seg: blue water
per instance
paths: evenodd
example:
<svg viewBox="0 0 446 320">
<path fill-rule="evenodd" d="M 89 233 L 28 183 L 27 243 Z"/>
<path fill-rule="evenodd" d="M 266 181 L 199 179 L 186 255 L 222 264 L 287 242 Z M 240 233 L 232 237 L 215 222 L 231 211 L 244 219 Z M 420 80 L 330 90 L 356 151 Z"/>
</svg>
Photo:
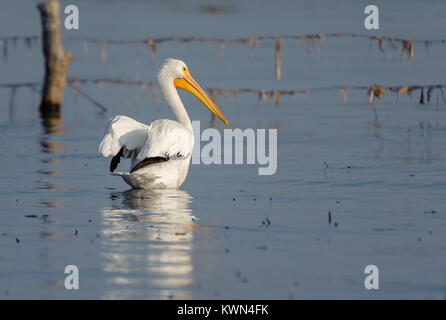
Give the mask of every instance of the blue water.
<svg viewBox="0 0 446 320">
<path fill-rule="evenodd" d="M 440 93 L 435 90 L 430 104 L 419 105 L 419 91 L 411 97 L 386 92 L 383 99 L 375 101 L 378 117 L 373 116 L 366 91 L 347 90 L 347 102 L 343 105 L 339 90 L 315 92 L 297 96 L 281 96 L 278 108 L 272 98 L 260 102 L 255 94 L 215 97 L 231 128 L 278 128 L 278 170 L 274 176 L 258 176 L 258 165 L 193 165 L 181 190 L 155 191 L 130 191 L 120 178 L 107 175 L 109 161 L 96 153 L 107 119 L 122 113 L 144 122 L 172 116 L 166 104 L 149 88 L 87 84 L 80 88 L 108 108 L 105 114 L 70 88 L 66 87 L 61 119 L 39 120 L 39 93 L 26 88 L 0 90 L 1 173 L 0 178 L 0 298 L 61 299 L 196 299 L 269 298 L 273 299 L 344 298 L 375 299 L 444 299 L 446 290 L 446 148 L 446 107 Z M 302 89 L 336 85 L 397 85 L 445 83 L 444 45 L 434 43 L 427 53 L 422 43 L 416 43 L 413 61 L 401 61 L 401 47 L 380 54 L 378 44 L 365 39 L 327 38 L 323 44 L 315 40 L 311 57 L 307 53 L 306 40 L 284 40 L 281 82 L 274 80 L 274 41 L 261 42 L 252 50 L 248 45 L 226 44 L 223 55 L 218 43 L 160 43 L 151 65 L 147 45 L 105 45 L 106 63 L 101 58 L 101 46 L 67 39 L 71 35 L 120 40 L 176 35 L 229 38 L 262 35 L 346 32 L 417 39 L 443 39 L 446 4 L 440 1 L 375 1 L 380 9 L 380 31 L 366 31 L 363 26 L 365 1 L 280 1 L 276 2 L 224 1 L 225 12 L 211 15 L 202 6 L 222 4 L 216 1 L 79 1 L 80 31 L 63 31 L 64 47 L 75 56 L 68 70 L 68 77 L 91 78 L 104 77 L 153 81 L 158 67 L 167 56 L 185 60 L 193 76 L 204 87 L 274 89 Z M 44 76 L 40 40 L 29 48 L 19 41 L 16 47 L 9 43 L 7 57 L 0 56 L 0 82 L 40 82 Z M 0 13 L 0 36 L 40 34 L 40 21 L 34 2 L 6 0 Z M 200 120 L 202 130 L 211 125 L 209 114 L 191 95 L 181 94 L 193 120 Z M 380 269 L 380 290 L 364 289 L 364 267 L 371 264 Z M 65 266 L 73 264 L 79 267 L 80 290 L 65 290 Z M 215 128 L 223 131 L 223 125 L 216 121 Z"/>
</svg>

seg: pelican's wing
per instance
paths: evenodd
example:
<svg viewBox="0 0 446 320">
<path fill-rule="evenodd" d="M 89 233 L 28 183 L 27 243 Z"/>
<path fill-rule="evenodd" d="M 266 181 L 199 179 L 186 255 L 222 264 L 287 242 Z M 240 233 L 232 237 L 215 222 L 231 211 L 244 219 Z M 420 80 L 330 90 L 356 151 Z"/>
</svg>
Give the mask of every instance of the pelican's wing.
<svg viewBox="0 0 446 320">
<path fill-rule="evenodd" d="M 146 159 L 161 157 L 170 160 L 183 159 L 188 157 L 192 152 L 194 139 L 191 131 L 177 121 L 163 119 L 154 121 L 150 126 L 148 132 L 148 138 L 146 143 L 137 156 L 135 163 L 140 162 Z"/>
<path fill-rule="evenodd" d="M 114 171 L 121 157 L 130 157 L 134 160 L 146 143 L 148 139 L 149 126 L 146 125 L 126 116 L 119 115 L 113 118 L 108 122 L 104 136 L 99 146 L 98 151 L 105 157 L 112 156 L 114 157 L 110 166 L 110 170 Z"/>
</svg>

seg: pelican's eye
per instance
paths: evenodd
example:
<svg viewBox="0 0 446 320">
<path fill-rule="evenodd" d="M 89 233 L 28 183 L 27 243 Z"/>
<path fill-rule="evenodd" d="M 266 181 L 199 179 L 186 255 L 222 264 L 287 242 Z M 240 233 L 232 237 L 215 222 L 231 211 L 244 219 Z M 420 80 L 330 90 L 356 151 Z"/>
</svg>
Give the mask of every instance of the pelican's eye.
<svg viewBox="0 0 446 320">
<path fill-rule="evenodd" d="M 187 74 L 187 69 L 184 65 L 183 67 L 183 71 L 186 76 Z"/>
</svg>

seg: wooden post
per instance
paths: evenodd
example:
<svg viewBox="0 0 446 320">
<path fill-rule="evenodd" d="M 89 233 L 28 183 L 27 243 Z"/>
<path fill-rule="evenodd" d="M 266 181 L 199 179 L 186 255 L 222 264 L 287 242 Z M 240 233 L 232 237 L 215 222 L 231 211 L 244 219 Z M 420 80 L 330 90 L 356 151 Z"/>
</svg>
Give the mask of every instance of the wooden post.
<svg viewBox="0 0 446 320">
<path fill-rule="evenodd" d="M 38 8 L 40 12 L 42 25 L 42 45 L 45 62 L 45 74 L 40 111 L 42 116 L 53 116 L 60 113 L 59 109 L 63 99 L 63 92 L 65 87 L 66 77 L 66 70 L 72 58 L 71 54 L 63 49 L 60 34 L 60 6 L 58 0 L 47 0 L 38 4 Z"/>
</svg>

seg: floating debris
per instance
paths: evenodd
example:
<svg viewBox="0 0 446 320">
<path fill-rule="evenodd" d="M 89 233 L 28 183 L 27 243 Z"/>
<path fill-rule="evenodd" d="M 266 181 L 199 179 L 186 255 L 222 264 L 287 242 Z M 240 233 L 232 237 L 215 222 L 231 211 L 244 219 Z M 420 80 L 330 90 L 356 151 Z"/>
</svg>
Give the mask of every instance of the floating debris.
<svg viewBox="0 0 446 320">
<path fill-rule="evenodd" d="M 224 60 L 225 56 L 225 41 L 219 41 L 220 43 L 220 49 L 221 59 Z"/>
<path fill-rule="evenodd" d="M 305 39 L 306 37 L 307 45 L 307 52 L 310 56 L 312 53 L 312 41 L 313 37 L 311 36 L 306 36 Z"/>
<path fill-rule="evenodd" d="M 415 87 L 402 86 L 397 89 L 398 97 L 400 97 L 405 94 L 411 95 L 411 94 Z"/>
<path fill-rule="evenodd" d="M 396 50 L 397 46 L 396 47 L 395 41 L 393 37 L 388 37 L 387 39 L 389 44 L 391 45 L 392 49 Z"/>
<path fill-rule="evenodd" d="M 83 44 L 83 52 L 84 56 L 87 56 L 88 54 L 88 41 L 85 41 L 84 39 Z"/>
<path fill-rule="evenodd" d="M 408 62 L 410 62 L 412 59 L 414 55 L 414 50 L 413 41 L 411 40 L 402 40 L 402 57 L 403 61 L 404 59 L 407 54 L 408 58 Z"/>
<path fill-rule="evenodd" d="M 430 103 L 431 97 L 431 93 L 433 89 L 432 85 L 431 87 L 428 88 L 427 95 L 427 99 L 428 103 Z"/>
<path fill-rule="evenodd" d="M 260 90 L 259 93 L 259 99 L 263 101 L 266 101 L 267 99 L 267 94 L 266 90 Z"/>
<path fill-rule="evenodd" d="M 107 62 L 107 55 L 106 51 L 105 46 L 107 42 L 108 41 L 103 40 L 102 42 L 101 40 L 101 58 L 104 64 L 108 63 Z"/>
<path fill-rule="evenodd" d="M 381 52 L 384 52 L 384 38 L 379 36 L 371 36 L 370 39 L 375 40 L 377 40 L 379 44 L 379 48 Z"/>
<path fill-rule="evenodd" d="M 281 55 L 283 48 L 283 39 L 282 37 L 278 37 L 277 39 L 275 53 L 275 70 L 276 80 L 279 81 L 280 81 L 281 77 Z"/>
<path fill-rule="evenodd" d="M 232 6 L 212 5 L 203 5 L 200 7 L 200 11 L 204 13 L 214 14 L 218 14 L 231 13 L 235 11 L 233 7 Z"/>
<path fill-rule="evenodd" d="M 150 63 L 151 67 L 153 65 L 153 61 L 155 57 L 156 53 L 156 42 L 152 39 L 148 39 L 147 42 L 148 47 L 149 46 L 150 59 Z"/>
<path fill-rule="evenodd" d="M 343 86 L 342 88 L 341 86 L 340 93 L 342 102 L 344 105 L 347 101 L 347 97 L 346 93 L 347 87 Z"/>
<path fill-rule="evenodd" d="M 325 38 L 326 38 L 325 34 L 317 34 L 316 36 L 321 42 L 323 45 L 325 42 Z"/>
<path fill-rule="evenodd" d="M 152 85 L 152 94 L 155 99 L 159 105 L 159 102 L 160 104 L 161 98 L 160 93 L 157 86 Z"/>
<path fill-rule="evenodd" d="M 369 88 L 369 103 L 372 104 L 374 99 L 374 97 L 376 97 L 380 99 L 382 98 L 386 89 L 384 86 L 374 85 Z"/>
<path fill-rule="evenodd" d="M 258 41 L 259 41 L 258 37 L 252 37 L 248 39 L 250 40 L 249 41 L 250 43 L 252 48 L 254 48 L 258 45 Z"/>
<path fill-rule="evenodd" d="M 274 98 L 274 100 L 277 108 L 279 106 L 281 91 L 277 90 L 274 90 L 273 94 Z"/>
<path fill-rule="evenodd" d="M 424 104 L 424 88 L 421 88 L 420 100 L 419 101 L 420 104 Z"/>
<path fill-rule="evenodd" d="M 1 47 L 3 48 L 2 53 L 3 57 L 5 60 L 6 63 L 8 56 L 8 41 L 6 40 L 1 40 L 0 44 L 0 48 Z"/>
<path fill-rule="evenodd" d="M 446 97 L 443 88 L 446 88 L 446 84 L 417 85 L 407 86 L 384 86 L 375 84 L 371 86 L 365 86 L 357 85 L 351 86 L 339 85 L 306 89 L 284 90 L 272 90 L 248 88 L 234 89 L 227 89 L 212 87 L 206 89 L 213 96 L 223 96 L 229 100 L 235 95 L 248 93 L 252 93 L 258 96 L 260 101 L 267 101 L 270 96 L 274 99 L 276 107 L 280 104 L 281 95 L 294 95 L 292 96 L 302 95 L 305 100 L 311 92 L 338 90 L 341 95 L 342 102 L 346 103 L 347 98 L 346 93 L 347 90 L 363 90 L 368 93 L 369 103 L 374 107 L 375 96 L 380 100 L 386 91 L 398 93 L 398 98 L 406 94 L 411 96 L 414 91 L 420 90 L 420 95 L 419 104 L 431 103 L 432 94 L 435 90 L 439 91 L 442 99 L 446 104 Z M 80 85 L 91 83 L 97 84 L 101 88 L 106 84 L 120 85 L 125 86 L 139 86 L 144 90 L 150 86 L 152 89 L 152 94 L 158 103 L 160 99 L 159 85 L 155 82 L 141 81 L 130 81 L 114 78 L 67 78 L 67 85 L 72 87 L 75 91 L 75 95 L 80 95 L 84 97 L 100 109 L 100 112 L 104 112 L 108 109 L 99 102 L 80 89 Z M 8 83 L 0 84 L 0 88 L 7 88 L 14 90 L 20 87 L 28 87 L 34 91 L 41 86 L 41 82 L 23 82 L 21 83 Z M 10 101 L 14 102 L 14 94 L 13 90 L 10 96 Z"/>
<path fill-rule="evenodd" d="M 276 44 L 275 53 L 275 78 L 279 81 L 281 77 L 280 73 L 281 67 L 281 55 L 283 48 L 283 39 L 301 39 L 306 40 L 307 52 L 310 56 L 312 55 L 313 39 L 318 39 L 324 46 L 326 38 L 332 38 L 339 39 L 343 36 L 350 36 L 355 39 L 370 39 L 378 42 L 380 52 L 385 52 L 384 44 L 387 42 L 393 50 L 397 49 L 396 42 L 401 43 L 402 49 L 402 61 L 407 56 L 409 62 L 414 58 L 414 43 L 420 43 L 424 44 L 426 51 L 434 43 L 444 44 L 446 40 L 414 40 L 382 36 L 372 36 L 364 34 L 346 33 L 337 33 L 326 33 L 298 35 L 252 36 L 254 37 L 234 38 L 196 37 L 187 37 L 171 36 L 152 39 L 114 40 L 110 39 L 90 38 L 74 36 L 66 36 L 68 40 L 82 41 L 84 45 L 84 54 L 87 54 L 88 43 L 95 43 L 101 45 L 101 57 L 105 64 L 107 60 L 105 48 L 105 44 L 124 45 L 130 45 L 137 46 L 143 44 L 149 45 L 150 55 L 150 65 L 152 66 L 158 44 L 169 42 L 182 42 L 186 43 L 193 42 L 211 42 L 220 44 L 220 53 L 223 60 L 225 56 L 224 51 L 227 43 L 242 43 L 250 46 L 252 56 L 252 49 L 256 47 L 260 41 L 275 40 Z M 0 38 L 3 44 L 3 55 L 6 59 L 8 50 L 8 41 L 13 43 L 18 39 L 24 39 L 25 42 L 29 43 L 33 40 L 41 38 L 39 37 L 20 37 L 14 36 Z M 231 7 L 216 6 L 210 5 L 205 8 L 220 8 L 215 12 L 223 12 L 221 10 L 230 10 Z"/>
</svg>

